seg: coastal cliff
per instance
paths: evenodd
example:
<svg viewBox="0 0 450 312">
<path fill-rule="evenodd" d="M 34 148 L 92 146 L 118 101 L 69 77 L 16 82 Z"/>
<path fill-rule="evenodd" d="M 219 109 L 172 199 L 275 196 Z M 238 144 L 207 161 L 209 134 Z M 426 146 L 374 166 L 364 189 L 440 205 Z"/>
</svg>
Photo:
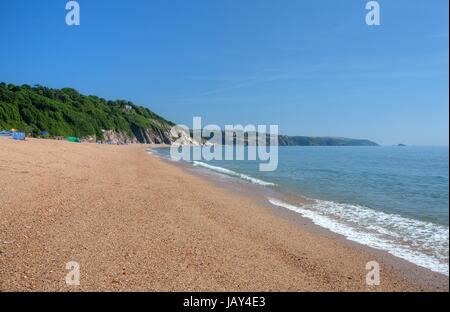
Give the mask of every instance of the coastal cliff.
<svg viewBox="0 0 450 312">
<path fill-rule="evenodd" d="M 174 124 L 144 107 L 138 106 L 129 101 L 120 100 L 110 101 L 94 96 L 86 96 L 71 88 L 65 88 L 60 90 L 52 89 L 38 85 L 33 87 L 26 85 L 17 86 L 10 84 L 0 83 L 0 129 L 16 129 L 29 133 L 34 136 L 38 136 L 44 133 L 56 138 L 60 137 L 73 136 L 90 141 L 106 141 L 114 143 L 121 143 L 170 144 L 171 140 L 170 131 Z"/>
<path fill-rule="evenodd" d="M 41 136 L 55 138 L 74 136 L 89 142 L 101 141 L 115 143 L 171 144 L 175 140 L 183 145 L 201 145 L 192 138 L 192 133 L 174 130 L 174 123 L 158 115 L 146 108 L 125 100 L 110 101 L 93 95 L 83 95 L 73 88 L 53 89 L 37 85 L 32 87 L 28 85 L 17 86 L 12 84 L 0 83 L 0 130 L 16 129 L 37 137 Z M 377 146 L 375 142 L 367 140 L 327 137 L 286 136 L 281 134 L 278 138 L 279 146 Z M 246 140 L 243 144 L 256 144 Z"/>
</svg>

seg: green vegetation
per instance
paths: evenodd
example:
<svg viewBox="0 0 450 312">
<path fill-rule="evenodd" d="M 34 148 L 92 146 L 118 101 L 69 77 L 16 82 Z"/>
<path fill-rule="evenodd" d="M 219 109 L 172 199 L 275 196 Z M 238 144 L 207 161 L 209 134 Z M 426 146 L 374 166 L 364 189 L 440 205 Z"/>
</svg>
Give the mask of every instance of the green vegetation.
<svg viewBox="0 0 450 312">
<path fill-rule="evenodd" d="M 340 138 L 336 137 L 318 137 L 298 136 L 294 136 L 278 135 L 278 145 L 281 146 L 378 146 L 378 144 L 372 141 L 363 139 Z M 248 133 L 240 134 L 244 136 L 244 145 L 250 145 L 255 146 L 257 143 L 256 138 L 256 134 L 252 132 L 252 139 L 249 139 Z M 270 146 L 270 135 L 266 133 L 266 144 Z M 225 133 L 226 132 L 222 131 L 222 144 L 225 144 Z M 204 141 L 211 139 L 211 136 L 204 138 Z M 236 136 L 235 134 L 233 143 L 236 144 Z M 191 135 L 192 137 L 192 130 Z"/>
<path fill-rule="evenodd" d="M 71 88 L 65 88 L 60 90 L 37 86 L 32 87 L 27 85 L 16 86 L 12 84 L 0 83 L 0 129 L 10 129 L 15 128 L 21 131 L 30 132 L 37 135 L 42 131 L 48 131 L 51 136 L 71 136 L 83 138 L 89 136 L 96 135 L 99 140 L 103 139 L 102 130 L 111 130 L 124 133 L 132 137 L 137 129 L 151 128 L 163 131 L 170 128 L 173 124 L 144 107 L 138 106 L 131 102 L 122 100 L 110 101 L 94 96 L 86 96 Z"/>
<path fill-rule="evenodd" d="M 83 138 L 96 135 L 97 140 L 104 140 L 102 130 L 110 130 L 125 134 L 131 138 L 135 138 L 142 143 L 148 143 L 154 141 L 169 143 L 176 138 L 169 137 L 168 131 L 174 124 L 146 108 L 136 105 L 131 102 L 122 100 L 110 101 L 94 96 L 86 96 L 71 88 L 65 88 L 60 90 L 37 86 L 32 87 L 27 85 L 16 86 L 11 84 L 0 83 L 0 130 L 8 130 L 14 128 L 20 131 L 31 133 L 35 136 L 48 137 L 70 137 Z M 342 138 L 322 137 L 288 136 L 280 135 L 279 140 L 279 145 L 284 146 L 373 146 L 378 145 L 372 141 Z M 48 135 L 40 135 L 42 131 L 50 133 Z M 154 137 L 149 139 L 148 135 Z"/>
<path fill-rule="evenodd" d="M 281 135 L 279 138 L 279 145 L 282 146 L 377 146 L 378 144 L 374 142 L 368 140 L 360 139 L 338 138 L 332 137 L 317 137 L 295 136 L 285 136 Z"/>
</svg>

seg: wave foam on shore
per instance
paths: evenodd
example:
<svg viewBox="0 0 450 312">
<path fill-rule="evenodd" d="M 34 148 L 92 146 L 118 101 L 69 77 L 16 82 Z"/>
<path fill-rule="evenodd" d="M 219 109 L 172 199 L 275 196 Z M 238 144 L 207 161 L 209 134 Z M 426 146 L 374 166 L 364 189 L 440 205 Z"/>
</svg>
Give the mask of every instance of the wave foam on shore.
<svg viewBox="0 0 450 312">
<path fill-rule="evenodd" d="M 299 206 L 293 205 L 274 198 L 268 198 L 269 202 L 273 205 L 299 213 L 304 217 L 311 220 L 315 224 L 341 235 L 352 241 L 374 248 L 386 251 L 393 255 L 430 270 L 449 276 L 449 267 L 448 263 L 449 253 L 449 232 L 448 227 L 374 210 L 364 206 L 340 203 L 323 200 L 314 200 L 310 203 Z M 276 184 L 258 179 L 232 170 L 198 161 L 193 161 L 192 165 L 196 167 L 202 167 L 215 172 L 244 180 L 256 185 L 267 186 L 275 186 Z"/>
<path fill-rule="evenodd" d="M 393 255 L 433 271 L 449 275 L 448 257 L 449 243 L 449 232 L 447 227 L 442 226 L 427 222 L 407 218 L 374 210 L 363 206 L 344 204 L 321 200 L 315 200 L 311 203 L 300 207 L 269 197 L 269 202 L 273 205 L 291 210 L 300 214 L 314 223 L 333 232 L 344 236 L 348 239 L 370 247 L 386 251 Z"/>
<path fill-rule="evenodd" d="M 202 162 L 194 161 L 193 164 L 195 166 L 200 166 L 217 172 L 232 176 L 237 177 L 244 180 L 249 181 L 254 184 L 265 186 L 275 186 L 275 184 L 273 183 L 264 181 L 250 176 L 217 166 L 213 166 Z"/>
</svg>

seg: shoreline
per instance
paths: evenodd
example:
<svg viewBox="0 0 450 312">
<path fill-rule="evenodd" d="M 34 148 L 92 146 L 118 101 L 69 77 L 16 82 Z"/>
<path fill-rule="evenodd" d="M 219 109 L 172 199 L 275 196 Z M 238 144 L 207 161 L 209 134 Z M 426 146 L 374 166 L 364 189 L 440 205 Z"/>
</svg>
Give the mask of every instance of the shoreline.
<svg viewBox="0 0 450 312">
<path fill-rule="evenodd" d="M 0 291 L 28 290 L 37 291 L 105 291 L 118 290 L 141 291 L 448 291 L 448 278 L 399 263 L 389 264 L 390 255 L 376 254 L 331 233 L 318 231 L 318 227 L 297 215 L 273 210 L 254 200 L 252 193 L 240 185 L 231 183 L 231 188 L 150 155 L 145 150 L 147 145 L 114 146 L 35 140 L 16 142 L 0 139 L 1 174 L 0 213 Z M 65 262 L 78 259 L 82 271 L 80 287 L 70 287 L 64 284 Z M 365 264 L 372 260 L 379 260 L 382 267 L 381 286 L 370 287 L 365 284 L 366 271 Z M 414 276 L 423 274 L 423 279 Z"/>
<path fill-rule="evenodd" d="M 217 186 L 228 190 L 235 194 L 246 197 L 269 210 L 276 216 L 284 219 L 300 227 L 304 227 L 316 234 L 339 240 L 350 247 L 372 255 L 377 258 L 380 258 L 384 264 L 394 269 L 398 269 L 410 279 L 415 281 L 420 284 L 433 286 L 435 284 L 442 288 L 448 287 L 448 276 L 443 273 L 434 271 L 394 255 L 385 250 L 375 248 L 352 240 L 340 234 L 316 224 L 311 220 L 298 213 L 283 207 L 277 206 L 270 202 L 267 198 L 274 197 L 288 199 L 299 204 L 313 200 L 300 195 L 296 195 L 291 192 L 284 192 L 280 189 L 276 190 L 241 179 L 211 170 L 205 167 L 195 166 L 189 163 L 173 162 L 163 156 L 150 152 L 150 156 L 155 156 L 170 164 L 181 168 L 188 173 L 196 175 L 206 179 L 210 182 Z M 168 146 L 153 146 L 148 149 L 164 148 Z"/>
</svg>

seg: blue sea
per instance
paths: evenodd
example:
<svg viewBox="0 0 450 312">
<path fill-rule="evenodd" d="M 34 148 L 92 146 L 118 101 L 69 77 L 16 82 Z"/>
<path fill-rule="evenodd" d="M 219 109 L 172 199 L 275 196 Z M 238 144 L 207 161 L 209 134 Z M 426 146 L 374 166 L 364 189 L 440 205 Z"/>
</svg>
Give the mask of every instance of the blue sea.
<svg viewBox="0 0 450 312">
<path fill-rule="evenodd" d="M 197 161 L 190 163 L 194 166 L 206 168 L 212 171 L 246 181 L 276 191 L 265 199 L 274 206 L 294 211 L 311 220 L 318 225 L 344 236 L 348 239 L 368 246 L 386 251 L 396 256 L 426 268 L 448 275 L 449 241 L 449 147 L 383 147 L 279 147 L 279 168 L 273 172 L 259 172 L 258 167 L 259 162 L 251 161 Z M 288 201 L 286 193 L 293 194 L 307 198 L 307 202 Z M 154 149 L 153 152 L 164 157 L 169 157 L 169 149 Z"/>
</svg>

